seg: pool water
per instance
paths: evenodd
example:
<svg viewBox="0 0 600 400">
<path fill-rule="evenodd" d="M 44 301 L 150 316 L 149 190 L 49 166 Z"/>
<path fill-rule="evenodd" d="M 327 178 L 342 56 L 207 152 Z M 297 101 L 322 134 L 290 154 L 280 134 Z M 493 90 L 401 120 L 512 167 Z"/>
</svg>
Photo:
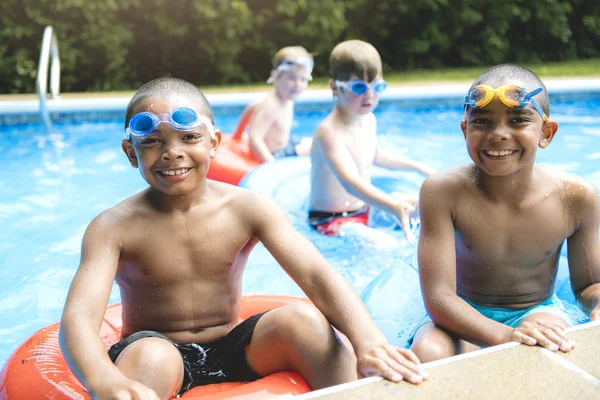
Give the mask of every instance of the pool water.
<svg viewBox="0 0 600 400">
<path fill-rule="evenodd" d="M 131 168 L 120 147 L 123 129 L 123 116 L 112 114 L 86 122 L 84 118 L 67 119 L 55 124 L 55 133 L 45 134 L 42 124 L 0 125 L 0 132 L 0 222 L 3 228 L 0 233 L 0 361 L 2 365 L 15 348 L 35 331 L 59 319 L 69 285 L 79 261 L 81 238 L 89 222 L 100 212 L 146 187 L 137 170 Z M 458 104 L 413 105 L 402 102 L 382 103 L 376 111 L 381 143 L 415 159 L 427 162 L 435 168 L 442 169 L 469 162 L 459 124 L 462 111 Z M 559 132 L 551 145 L 538 153 L 538 161 L 559 170 L 579 175 L 600 187 L 600 117 L 596 114 L 600 106 L 600 95 L 581 95 L 553 97 L 552 118 L 559 122 Z M 305 223 L 306 203 L 305 198 L 296 196 L 294 207 L 287 208 L 293 224 L 310 239 L 360 295 L 382 271 L 402 265 L 414 266 L 415 246 L 404 243 L 401 233 L 391 225 L 381 229 L 398 239 L 398 245 L 380 248 L 363 240 L 361 234 L 334 238 L 323 237 L 312 232 Z M 244 293 L 257 293 L 302 295 L 300 291 L 262 246 L 258 246 L 249 259 L 243 285 Z M 303 105 L 296 108 L 296 121 L 292 134 L 310 137 L 317 125 L 330 110 L 329 106 Z M 217 126 L 225 132 L 234 131 L 241 108 L 215 108 Z M 404 175 L 416 188 L 423 178 L 409 172 Z M 110 303 L 120 301 L 117 288 L 112 291 Z"/>
</svg>

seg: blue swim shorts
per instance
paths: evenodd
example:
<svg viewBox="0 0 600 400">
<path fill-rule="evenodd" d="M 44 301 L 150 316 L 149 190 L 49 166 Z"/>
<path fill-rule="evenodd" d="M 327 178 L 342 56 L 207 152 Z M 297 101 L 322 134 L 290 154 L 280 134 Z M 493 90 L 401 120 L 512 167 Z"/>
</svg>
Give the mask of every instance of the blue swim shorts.
<svg viewBox="0 0 600 400">
<path fill-rule="evenodd" d="M 577 324 L 569 315 L 562 301 L 555 294 L 542 302 L 529 308 L 521 309 L 513 309 L 482 306 L 471 302 L 463 298 L 466 302 L 487 318 L 511 327 L 516 328 L 527 316 L 537 313 L 548 313 L 559 317 L 572 326 Z M 426 314 L 416 327 L 412 336 L 416 333 L 421 326 L 431 321 L 431 318 Z M 412 337 L 409 342 L 412 343 Z"/>
</svg>

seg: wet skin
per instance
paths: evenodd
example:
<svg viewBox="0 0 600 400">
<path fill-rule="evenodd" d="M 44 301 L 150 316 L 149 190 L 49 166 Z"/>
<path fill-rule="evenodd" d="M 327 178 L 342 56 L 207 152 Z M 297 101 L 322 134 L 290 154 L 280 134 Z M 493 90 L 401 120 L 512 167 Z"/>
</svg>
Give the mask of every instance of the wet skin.
<svg viewBox="0 0 600 400">
<path fill-rule="evenodd" d="M 417 193 L 404 193 L 394 198 L 371 185 L 371 166 L 376 165 L 389 169 L 413 169 L 427 175 L 433 172 L 432 168 L 409 159 L 391 150 L 387 150 L 378 145 L 376 116 L 372 113 L 381 97 L 370 88 L 365 94 L 357 95 L 345 88 L 338 88 L 332 78 L 330 86 L 336 98 L 336 105 L 329 115 L 319 124 L 315 133 L 311 153 L 311 179 L 310 210 L 335 213 L 358 210 L 366 204 L 380 208 L 393 214 L 404 228 L 404 234 L 409 241 L 413 239 L 408 220 L 409 212 L 414 210 L 418 201 Z M 351 75 L 350 80 L 358 80 L 359 76 Z M 365 72 L 364 81 L 368 80 Z M 380 74 L 375 80 L 381 79 Z"/>
<path fill-rule="evenodd" d="M 285 148 L 288 144 L 292 127 L 294 112 L 294 100 L 306 89 L 308 82 L 306 69 L 297 66 L 295 69 L 281 72 L 274 82 L 274 90 L 255 102 L 248 106 L 244 113 L 253 112 L 248 130 L 250 143 L 257 157 L 263 161 L 270 161 L 274 159 L 272 152 Z"/>
<path fill-rule="evenodd" d="M 558 173 L 535 164 L 536 151 L 549 145 L 557 131 L 557 124 L 551 120 L 545 123 L 531 105 L 519 109 L 507 107 L 496 97 L 487 107 L 468 111 L 461 125 L 472 164 L 441 172 L 427 179 L 421 189 L 421 233 L 419 245 L 419 265 L 421 284 L 426 307 L 435 324 L 422 327 L 412 348 L 426 361 L 460 352 L 456 339 L 460 338 L 480 346 L 516 341 L 532 345 L 539 344 L 549 349 L 569 351 L 573 344 L 565 340 L 564 329 L 569 323 L 556 316 L 546 313 L 532 314 L 516 330 L 484 317 L 459 297 L 483 306 L 524 309 L 546 300 L 553 293 L 561 247 L 566 238 L 568 244 L 570 273 L 572 288 L 588 313 L 597 305 L 599 296 L 586 291 L 597 286 L 600 279 L 600 255 L 597 236 L 599 215 L 597 190 L 590 184 L 578 178 Z M 519 84 L 523 82 L 501 82 Z"/>
<path fill-rule="evenodd" d="M 331 267 L 310 242 L 294 229 L 283 210 L 270 198 L 238 187 L 205 179 L 211 158 L 215 157 L 221 136 L 218 130 L 212 138 L 206 128 L 200 128 L 191 132 L 180 132 L 163 123 L 147 137 L 123 141 L 122 147 L 132 166 L 137 168 L 150 187 L 103 212 L 92 221 L 84 234 L 81 261 L 72 283 L 61 322 L 60 343 L 69 364 L 93 398 L 143 399 L 170 398 L 180 389 L 184 365 L 176 348 L 163 339 L 147 338 L 134 342 L 124 350 L 114 364 L 110 361 L 98 333 L 114 279 L 119 284 L 122 302 L 123 336 L 142 330 L 153 330 L 163 333 L 176 343 L 208 343 L 224 336 L 239 323 L 242 273 L 251 250 L 259 240 L 315 305 L 289 305 L 268 312 L 258 322 L 246 351 L 247 362 L 260 375 L 290 370 L 299 372 L 314 389 L 356 379 L 358 375 L 381 374 L 393 380 L 406 379 L 417 384 L 427 376 L 412 352 L 389 345 L 348 283 Z M 140 102 L 134 112 L 151 111 L 161 115 L 184 105 L 207 117 L 201 102 L 174 96 L 169 98 L 151 97 Z M 357 357 L 335 337 L 332 324 L 349 337 Z"/>
</svg>

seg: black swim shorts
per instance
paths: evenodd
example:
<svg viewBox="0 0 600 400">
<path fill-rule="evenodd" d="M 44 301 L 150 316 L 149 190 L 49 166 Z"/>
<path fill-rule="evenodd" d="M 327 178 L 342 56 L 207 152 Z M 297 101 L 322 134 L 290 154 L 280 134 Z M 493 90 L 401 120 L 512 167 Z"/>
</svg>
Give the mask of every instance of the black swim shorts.
<svg viewBox="0 0 600 400">
<path fill-rule="evenodd" d="M 232 330 L 226 336 L 208 344 L 177 344 L 161 333 L 152 331 L 142 331 L 135 333 L 113 345 L 108 351 L 109 357 L 114 363 L 121 352 L 129 345 L 137 340 L 149 337 L 156 337 L 164 339 L 172 343 L 179 351 L 182 357 L 184 365 L 184 377 L 181 389 L 178 396 L 196 386 L 225 382 L 246 381 L 253 381 L 262 377 L 249 366 L 245 353 L 245 348 L 250 342 L 257 322 L 265 313 L 261 313 L 246 319 Z"/>
<path fill-rule="evenodd" d="M 287 145 L 283 148 L 272 152 L 273 156 L 277 159 L 286 157 L 297 156 L 296 147 L 302 140 L 300 137 L 291 136 Z"/>
</svg>

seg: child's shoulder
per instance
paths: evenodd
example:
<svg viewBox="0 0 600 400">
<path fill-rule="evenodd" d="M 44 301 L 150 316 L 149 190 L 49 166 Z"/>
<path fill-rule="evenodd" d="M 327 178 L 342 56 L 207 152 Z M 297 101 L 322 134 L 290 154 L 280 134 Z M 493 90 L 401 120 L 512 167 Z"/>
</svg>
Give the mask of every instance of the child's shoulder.
<svg viewBox="0 0 600 400">
<path fill-rule="evenodd" d="M 554 170 L 544 166 L 537 165 L 535 170 L 543 176 L 546 176 L 548 186 L 558 191 L 560 196 L 570 204 L 577 206 L 584 206 L 587 204 L 592 204 L 589 202 L 595 202 L 598 196 L 598 189 L 592 183 L 581 177 L 561 171 Z"/>
<path fill-rule="evenodd" d="M 539 172 L 545 175 L 554 182 L 560 186 L 577 185 L 588 188 L 595 187 L 592 183 L 581 177 L 567 172 L 557 170 L 544 165 L 536 164 L 536 172 Z"/>
<path fill-rule="evenodd" d="M 144 199 L 144 193 L 148 190 L 146 189 L 123 200 L 117 204 L 101 212 L 93 218 L 88 227 L 88 230 L 91 229 L 101 232 L 105 232 L 113 236 L 118 233 L 120 227 L 129 226 L 137 218 L 145 218 L 149 208 Z"/>
<path fill-rule="evenodd" d="M 277 203 L 274 200 L 268 196 L 260 192 L 217 181 L 209 180 L 209 188 L 216 196 L 224 201 L 226 206 L 236 209 L 241 209 L 245 211 L 251 210 L 260 210 L 267 209 Z"/>
<path fill-rule="evenodd" d="M 279 108 L 279 103 L 273 93 L 269 92 L 258 98 L 246 107 L 252 109 L 255 113 L 260 112 L 272 110 L 274 108 Z"/>
<path fill-rule="evenodd" d="M 210 186 L 213 193 L 217 194 L 219 199 L 219 211 L 227 214 L 239 223 L 254 231 L 270 224 L 287 218 L 283 208 L 273 199 L 264 193 L 220 182 L 210 181 Z"/>
<path fill-rule="evenodd" d="M 456 167 L 439 171 L 429 176 L 423 184 L 429 190 L 443 190 L 448 191 L 457 190 L 461 190 L 469 186 L 475 186 L 474 173 L 475 175 L 475 165 L 463 165 Z"/>
<path fill-rule="evenodd" d="M 332 135 L 334 132 L 333 120 L 332 113 L 330 113 L 318 124 L 315 130 L 314 139 L 317 140 Z"/>
</svg>

